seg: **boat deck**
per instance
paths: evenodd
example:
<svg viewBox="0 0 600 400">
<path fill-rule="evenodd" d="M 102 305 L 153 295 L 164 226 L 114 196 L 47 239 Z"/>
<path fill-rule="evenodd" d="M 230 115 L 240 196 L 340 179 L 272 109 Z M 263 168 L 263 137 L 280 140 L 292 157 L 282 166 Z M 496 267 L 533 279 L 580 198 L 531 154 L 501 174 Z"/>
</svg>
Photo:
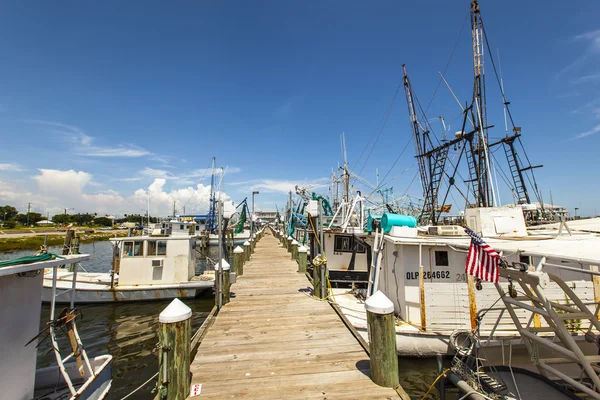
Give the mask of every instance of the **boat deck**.
<svg viewBox="0 0 600 400">
<path fill-rule="evenodd" d="M 297 273 L 297 265 L 268 231 L 257 244 L 252 260 L 244 265 L 244 273 L 231 288 L 232 301 L 222 307 L 214 323 L 205 336 L 191 365 L 192 385 L 201 384 L 200 394 L 189 398 L 198 399 L 252 398 L 270 399 L 398 399 L 395 389 L 380 387 L 371 381 L 369 357 L 328 302 L 312 299 L 310 285 L 304 274 Z"/>
</svg>

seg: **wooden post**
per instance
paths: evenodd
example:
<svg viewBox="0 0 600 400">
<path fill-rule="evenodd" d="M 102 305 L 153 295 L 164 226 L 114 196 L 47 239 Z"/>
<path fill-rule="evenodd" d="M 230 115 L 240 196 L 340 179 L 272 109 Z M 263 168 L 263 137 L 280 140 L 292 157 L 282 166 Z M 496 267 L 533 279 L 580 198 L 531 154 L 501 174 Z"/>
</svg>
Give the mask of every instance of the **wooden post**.
<svg viewBox="0 0 600 400">
<path fill-rule="evenodd" d="M 159 399 L 176 400 L 185 399 L 189 396 L 190 388 L 190 354 L 191 332 L 191 320 L 192 310 L 176 297 L 159 315 L 159 376 L 158 395 Z"/>
<path fill-rule="evenodd" d="M 293 240 L 291 244 L 291 259 L 294 260 L 298 260 L 298 245 L 299 243 L 295 240 Z"/>
<path fill-rule="evenodd" d="M 424 278 L 424 269 L 423 265 L 419 265 L 419 276 L 420 298 L 420 307 L 421 327 L 421 331 L 425 332 L 427 328 L 426 307 L 425 285 Z"/>
<path fill-rule="evenodd" d="M 73 238 L 75 231 L 69 228 L 66 232 L 65 236 L 64 245 L 62 253 L 62 255 L 66 255 L 70 254 L 71 250 L 71 242 Z"/>
<path fill-rule="evenodd" d="M 593 286 L 594 298 L 596 303 L 600 302 L 600 277 L 596 275 L 592 275 L 593 282 Z M 597 272 L 598 272 L 598 266 L 596 265 L 590 265 L 590 271 Z M 600 310 L 599 312 L 596 318 L 600 318 Z"/>
<path fill-rule="evenodd" d="M 248 262 L 250 259 L 251 258 L 250 247 L 251 246 L 249 241 L 247 240 L 246 240 L 243 245 L 245 257 L 245 262 Z"/>
<path fill-rule="evenodd" d="M 230 264 L 223 258 L 221 263 L 222 267 L 222 303 L 223 305 L 227 304 L 230 300 Z M 215 273 L 218 273 L 219 263 L 215 263 Z"/>
<path fill-rule="evenodd" d="M 244 251 L 241 246 L 237 246 L 233 251 L 234 255 L 234 270 L 237 276 L 238 277 L 243 275 L 243 268 L 244 260 L 245 256 Z"/>
<path fill-rule="evenodd" d="M 303 274 L 306 272 L 307 260 L 307 248 L 301 245 L 298 249 L 298 259 L 297 257 L 298 265 L 298 272 Z"/>
<path fill-rule="evenodd" d="M 253 254 L 254 254 L 255 248 L 255 240 L 256 242 L 255 238 L 250 238 L 249 243 L 250 241 L 250 253 Z"/>
<path fill-rule="evenodd" d="M 72 239 L 72 249 L 71 253 L 76 255 L 79 254 L 80 254 L 80 237 L 76 236 L 75 235 Z"/>
<path fill-rule="evenodd" d="M 291 236 L 288 236 L 286 242 L 286 248 L 288 252 L 291 252 L 291 246 L 293 239 Z"/>
<path fill-rule="evenodd" d="M 369 336 L 370 355 L 371 361 L 370 366 L 371 378 L 375 384 L 385 387 L 396 388 L 399 384 L 398 359 L 396 344 L 396 336 L 395 327 L 394 308 L 393 303 L 380 291 L 378 291 L 366 300 L 365 304 L 365 308 L 367 312 L 367 320 Z"/>
<path fill-rule="evenodd" d="M 469 307 L 470 313 L 471 329 L 475 329 L 477 325 L 477 313 L 476 296 L 474 280 L 475 278 L 471 275 L 467 275 L 468 296 L 469 298 Z"/>
<path fill-rule="evenodd" d="M 323 265 L 319 266 L 314 266 L 313 264 L 313 282 L 314 296 L 322 300 L 325 296 L 322 289 L 321 278 L 321 268 L 323 268 Z"/>
</svg>

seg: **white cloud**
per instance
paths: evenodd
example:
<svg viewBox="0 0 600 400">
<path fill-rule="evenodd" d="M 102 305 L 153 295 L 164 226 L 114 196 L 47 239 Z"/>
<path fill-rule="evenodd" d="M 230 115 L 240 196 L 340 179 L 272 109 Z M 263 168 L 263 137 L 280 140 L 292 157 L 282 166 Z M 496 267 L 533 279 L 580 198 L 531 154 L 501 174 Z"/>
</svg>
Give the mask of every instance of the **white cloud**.
<svg viewBox="0 0 600 400">
<path fill-rule="evenodd" d="M 600 29 L 599 29 L 592 31 L 582 34 L 574 36 L 576 40 L 580 40 L 589 42 L 589 51 L 596 52 L 600 52 Z"/>
<path fill-rule="evenodd" d="M 34 178 L 38 183 L 41 192 L 52 195 L 53 194 L 59 194 L 63 195 L 74 194 L 78 194 L 82 193 L 84 188 L 92 179 L 92 175 L 88 173 L 81 171 L 67 170 L 67 171 L 48 169 L 39 169 L 40 175 L 35 176 Z"/>
<path fill-rule="evenodd" d="M 289 180 L 279 180 L 273 179 L 253 180 L 229 183 L 232 185 L 238 186 L 243 185 L 247 185 L 249 190 L 261 190 L 268 193 L 287 193 L 291 190 L 294 194 L 296 186 L 303 187 L 309 189 L 315 189 L 321 187 L 325 187 L 329 181 L 328 178 L 320 178 L 313 180 L 299 180 L 295 181 Z"/>
<path fill-rule="evenodd" d="M 15 164 L 4 163 L 0 163 L 0 171 L 15 172 L 21 172 L 25 170 L 26 169 L 21 168 L 19 165 Z"/>
<path fill-rule="evenodd" d="M 574 138 L 577 139 L 578 139 L 586 137 L 600 132 L 600 124 L 597 125 L 591 129 L 582 133 L 581 133 Z"/>
<path fill-rule="evenodd" d="M 146 168 L 142 170 L 139 174 L 144 177 L 157 178 L 165 178 L 170 176 L 170 173 L 167 171 L 146 167 Z"/>
<path fill-rule="evenodd" d="M 39 120 L 27 120 L 26 122 L 53 128 L 49 132 L 60 134 L 64 140 L 71 145 L 73 151 L 80 155 L 95 157 L 140 157 L 152 154 L 151 152 L 138 146 L 130 144 L 123 144 L 121 143 L 110 146 L 106 146 L 92 145 L 95 138 L 87 134 L 78 127 L 59 122 Z"/>
<path fill-rule="evenodd" d="M 95 192 L 89 190 L 94 177 L 89 173 L 84 171 L 40 169 L 39 174 L 33 177 L 38 186 L 38 191 L 29 191 L 10 182 L 0 181 L 0 203 L 13 205 L 22 211 L 26 209 L 28 201 L 32 203 L 32 211 L 55 214 L 64 212 L 65 207 L 69 208 L 69 213 L 75 213 L 96 212 L 101 215 L 106 214 L 138 214 L 146 210 L 150 199 L 150 215 L 166 216 L 172 213 L 174 202 L 178 213 L 182 212 L 184 205 L 186 213 L 204 213 L 208 210 L 210 195 L 210 186 L 201 184 L 192 185 L 171 189 L 165 189 L 167 180 L 163 178 L 156 178 L 145 188 L 139 188 L 125 195 L 114 190 L 107 190 Z M 228 195 L 223 192 L 223 199 L 229 199 Z"/>
<path fill-rule="evenodd" d="M 600 82 L 600 74 L 592 74 L 588 75 L 585 75 L 574 79 L 573 82 L 575 84 L 589 83 Z"/>
<path fill-rule="evenodd" d="M 80 154 L 82 155 L 96 157 L 140 157 L 151 154 L 149 151 L 137 146 L 126 144 L 122 144 L 115 147 L 107 147 L 89 146 L 85 148 L 80 149 Z"/>
</svg>

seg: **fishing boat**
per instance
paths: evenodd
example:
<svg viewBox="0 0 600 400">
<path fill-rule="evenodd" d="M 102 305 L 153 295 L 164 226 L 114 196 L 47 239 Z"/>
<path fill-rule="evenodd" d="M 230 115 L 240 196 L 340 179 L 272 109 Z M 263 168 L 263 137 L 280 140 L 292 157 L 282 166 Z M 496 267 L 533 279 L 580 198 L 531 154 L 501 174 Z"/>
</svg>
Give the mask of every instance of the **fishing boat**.
<svg viewBox="0 0 600 400">
<path fill-rule="evenodd" d="M 196 246 L 197 236 L 171 234 L 167 235 L 159 231 L 151 235 L 110 239 L 113 245 L 113 258 L 111 271 L 103 273 L 83 272 L 77 273 L 65 268 L 59 269 L 57 277 L 57 286 L 61 291 L 69 288 L 74 275 L 77 274 L 77 286 L 75 290 L 75 301 L 79 303 L 95 303 L 162 300 L 177 298 L 193 298 L 214 287 L 214 274 L 206 273 L 196 274 L 197 261 Z M 44 281 L 43 301 L 48 302 L 52 299 L 52 273 L 45 273 Z M 71 301 L 67 293 L 58 295 L 56 301 L 62 303 Z M 78 262 L 75 268 L 81 268 Z"/>
<path fill-rule="evenodd" d="M 374 228 L 364 241 L 371 244 L 371 262 L 366 265 L 369 275 L 367 290 L 333 289 L 335 300 L 351 322 L 363 336 L 368 337 L 363 300 L 379 289 L 394 303 L 398 351 L 399 355 L 427 357 L 457 353 L 451 337 L 458 330 L 479 330 L 485 339 L 481 342 L 494 361 L 502 361 L 514 352 L 520 352 L 530 366 L 522 335 L 506 307 L 495 285 L 477 281 L 465 273 L 466 259 L 471 240 L 465 233 L 465 226 L 478 234 L 511 265 L 519 265 L 525 269 L 556 275 L 592 310 L 600 297 L 600 285 L 592 277 L 600 264 L 600 238 L 589 231 L 570 229 L 567 223 L 548 211 L 532 207 L 534 193 L 538 200 L 537 204 L 544 205 L 532 173 L 537 166 L 523 163 L 516 148 L 520 141 L 521 129 L 513 125 L 511 134 L 494 143 L 488 143 L 483 70 L 483 45 L 485 41 L 478 1 L 471 1 L 471 18 L 475 77 L 472 103 L 463 109 L 462 127 L 451 140 L 436 140 L 431 133 L 425 117 L 418 118 L 414 92 L 405 68 L 404 84 L 423 191 L 423 205 L 414 223 L 410 216 L 388 213 L 371 223 Z M 512 180 L 515 204 L 500 207 L 492 173 L 498 162 L 492 163 L 490 148 L 503 149 Z M 588 342 L 583 331 L 591 327 L 574 318 L 565 321 L 575 342 L 585 355 L 597 355 L 597 344 Z M 456 219 L 443 218 L 452 206 L 446 200 L 462 178 L 466 187 L 460 192 L 465 196 L 466 207 Z M 547 335 L 547 323 L 536 313 L 523 307 L 517 314 L 522 324 L 531 328 L 539 336 Z M 563 309 L 571 301 L 557 282 L 549 282 L 548 299 Z M 558 229 L 551 230 L 532 226 L 554 218 L 558 219 Z M 540 350 L 544 355 L 555 350 L 542 346 Z M 511 279 L 501 281 L 501 287 L 511 286 Z M 464 178 L 457 172 L 462 164 Z M 444 224 L 450 219 L 454 225 Z"/>
<path fill-rule="evenodd" d="M 3 264 L 0 268 L 0 291 L 5 298 L 0 313 L 3 322 L 0 328 L 0 351 L 2 355 L 0 366 L 0 387 L 2 387 L 2 398 L 11 399 L 82 399 L 97 400 L 106 398 L 111 386 L 111 369 L 112 355 L 88 356 L 77 330 L 75 321 L 79 313 L 74 307 L 77 274 L 73 274 L 65 293 L 59 287 L 58 282 L 59 266 L 83 262 L 89 259 L 89 255 L 70 255 L 59 259 L 49 254 L 42 254 L 17 261 L 9 265 Z M 36 370 L 37 345 L 44 340 L 50 340 L 57 361 L 56 365 Z M 40 320 L 43 274 L 43 270 L 50 270 L 50 320 L 40 328 Z M 56 298 L 58 294 L 69 297 L 70 306 L 61 312 L 56 311 Z M 59 336 L 62 331 L 67 333 L 70 354 L 64 357 L 64 348 L 61 352 Z"/>
</svg>

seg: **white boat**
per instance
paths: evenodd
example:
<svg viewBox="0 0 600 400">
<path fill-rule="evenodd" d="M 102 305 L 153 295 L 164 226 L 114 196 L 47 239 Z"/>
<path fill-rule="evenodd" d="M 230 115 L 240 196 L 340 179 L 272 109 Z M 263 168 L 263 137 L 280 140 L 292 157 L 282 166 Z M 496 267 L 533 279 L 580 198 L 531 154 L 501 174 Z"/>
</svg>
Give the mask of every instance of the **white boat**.
<svg viewBox="0 0 600 400">
<path fill-rule="evenodd" d="M 520 335 L 509 314 L 502 311 L 502 304 L 498 305 L 499 296 L 494 284 L 483 283 L 478 291 L 474 280 L 465 273 L 466 258 L 470 240 L 462 227 L 442 226 L 428 229 L 398 227 L 383 235 L 380 245 L 372 250 L 381 253 L 381 259 L 372 269 L 370 293 L 380 290 L 393 302 L 397 319 L 397 346 L 399 355 L 428 357 L 455 353 L 449 337 L 457 330 L 479 329 L 484 347 L 495 348 L 498 359 L 507 358 L 509 346 L 523 346 Z M 466 215 L 472 229 L 484 232 L 484 240 L 509 262 L 558 275 L 592 310 L 600 296 L 600 284 L 596 283 L 588 272 L 596 270 L 600 262 L 600 237 L 589 233 L 573 231 L 571 235 L 559 235 L 555 232 L 536 231 L 536 235 L 528 234 L 522 214 L 518 209 L 502 208 L 468 209 Z M 367 338 L 366 319 L 363 302 L 347 289 L 336 289 L 334 293 L 336 301 L 351 322 L 363 336 Z M 573 324 L 572 335 L 585 349 L 586 354 L 597 354 L 597 345 L 586 342 L 581 330 L 589 328 Z M 534 328 L 542 328 L 545 322 L 538 316 L 534 318 L 529 310 L 519 310 L 519 316 L 524 324 L 529 324 Z M 565 296 L 555 283 L 547 291 L 554 302 L 565 304 Z M 506 286 L 509 282 L 505 281 L 500 286 Z"/>
<path fill-rule="evenodd" d="M 155 235 L 110 239 L 114 247 L 112 272 L 100 273 L 77 272 L 77 286 L 74 300 L 79 303 L 94 303 L 161 300 L 176 298 L 193 298 L 204 292 L 212 289 L 214 285 L 214 274 L 204 273 L 196 276 L 196 236 L 174 234 L 170 236 Z M 58 273 L 57 282 L 60 291 L 69 288 L 74 273 L 62 268 Z M 44 277 L 44 286 L 43 301 L 48 302 L 51 298 L 51 274 L 47 273 Z M 65 294 L 57 296 L 57 302 L 70 302 L 69 297 Z"/>
<path fill-rule="evenodd" d="M 42 271 L 49 268 L 56 274 L 59 265 L 77 263 L 89 259 L 89 255 L 77 255 L 59 259 L 10 266 L 0 267 L 0 292 L 5 297 L 0 312 L 0 352 L 2 359 L 0 366 L 0 386 L 2 390 L 1 398 L 12 399 L 81 399 L 98 400 L 107 397 L 111 384 L 111 355 L 88 357 L 79 337 L 73 316 L 77 315 L 72 302 L 70 308 L 57 316 L 55 312 L 55 301 L 51 302 L 50 321 L 41 327 L 50 337 L 58 365 L 36 370 L 37 343 L 45 337 L 46 333 L 39 334 L 43 276 Z M 55 336 L 64 329 L 68 334 L 71 347 L 69 356 L 63 357 Z M 71 282 L 69 293 L 74 294 L 70 289 L 75 287 L 75 282 Z M 57 285 L 52 288 L 52 293 L 57 294 Z"/>
</svg>

